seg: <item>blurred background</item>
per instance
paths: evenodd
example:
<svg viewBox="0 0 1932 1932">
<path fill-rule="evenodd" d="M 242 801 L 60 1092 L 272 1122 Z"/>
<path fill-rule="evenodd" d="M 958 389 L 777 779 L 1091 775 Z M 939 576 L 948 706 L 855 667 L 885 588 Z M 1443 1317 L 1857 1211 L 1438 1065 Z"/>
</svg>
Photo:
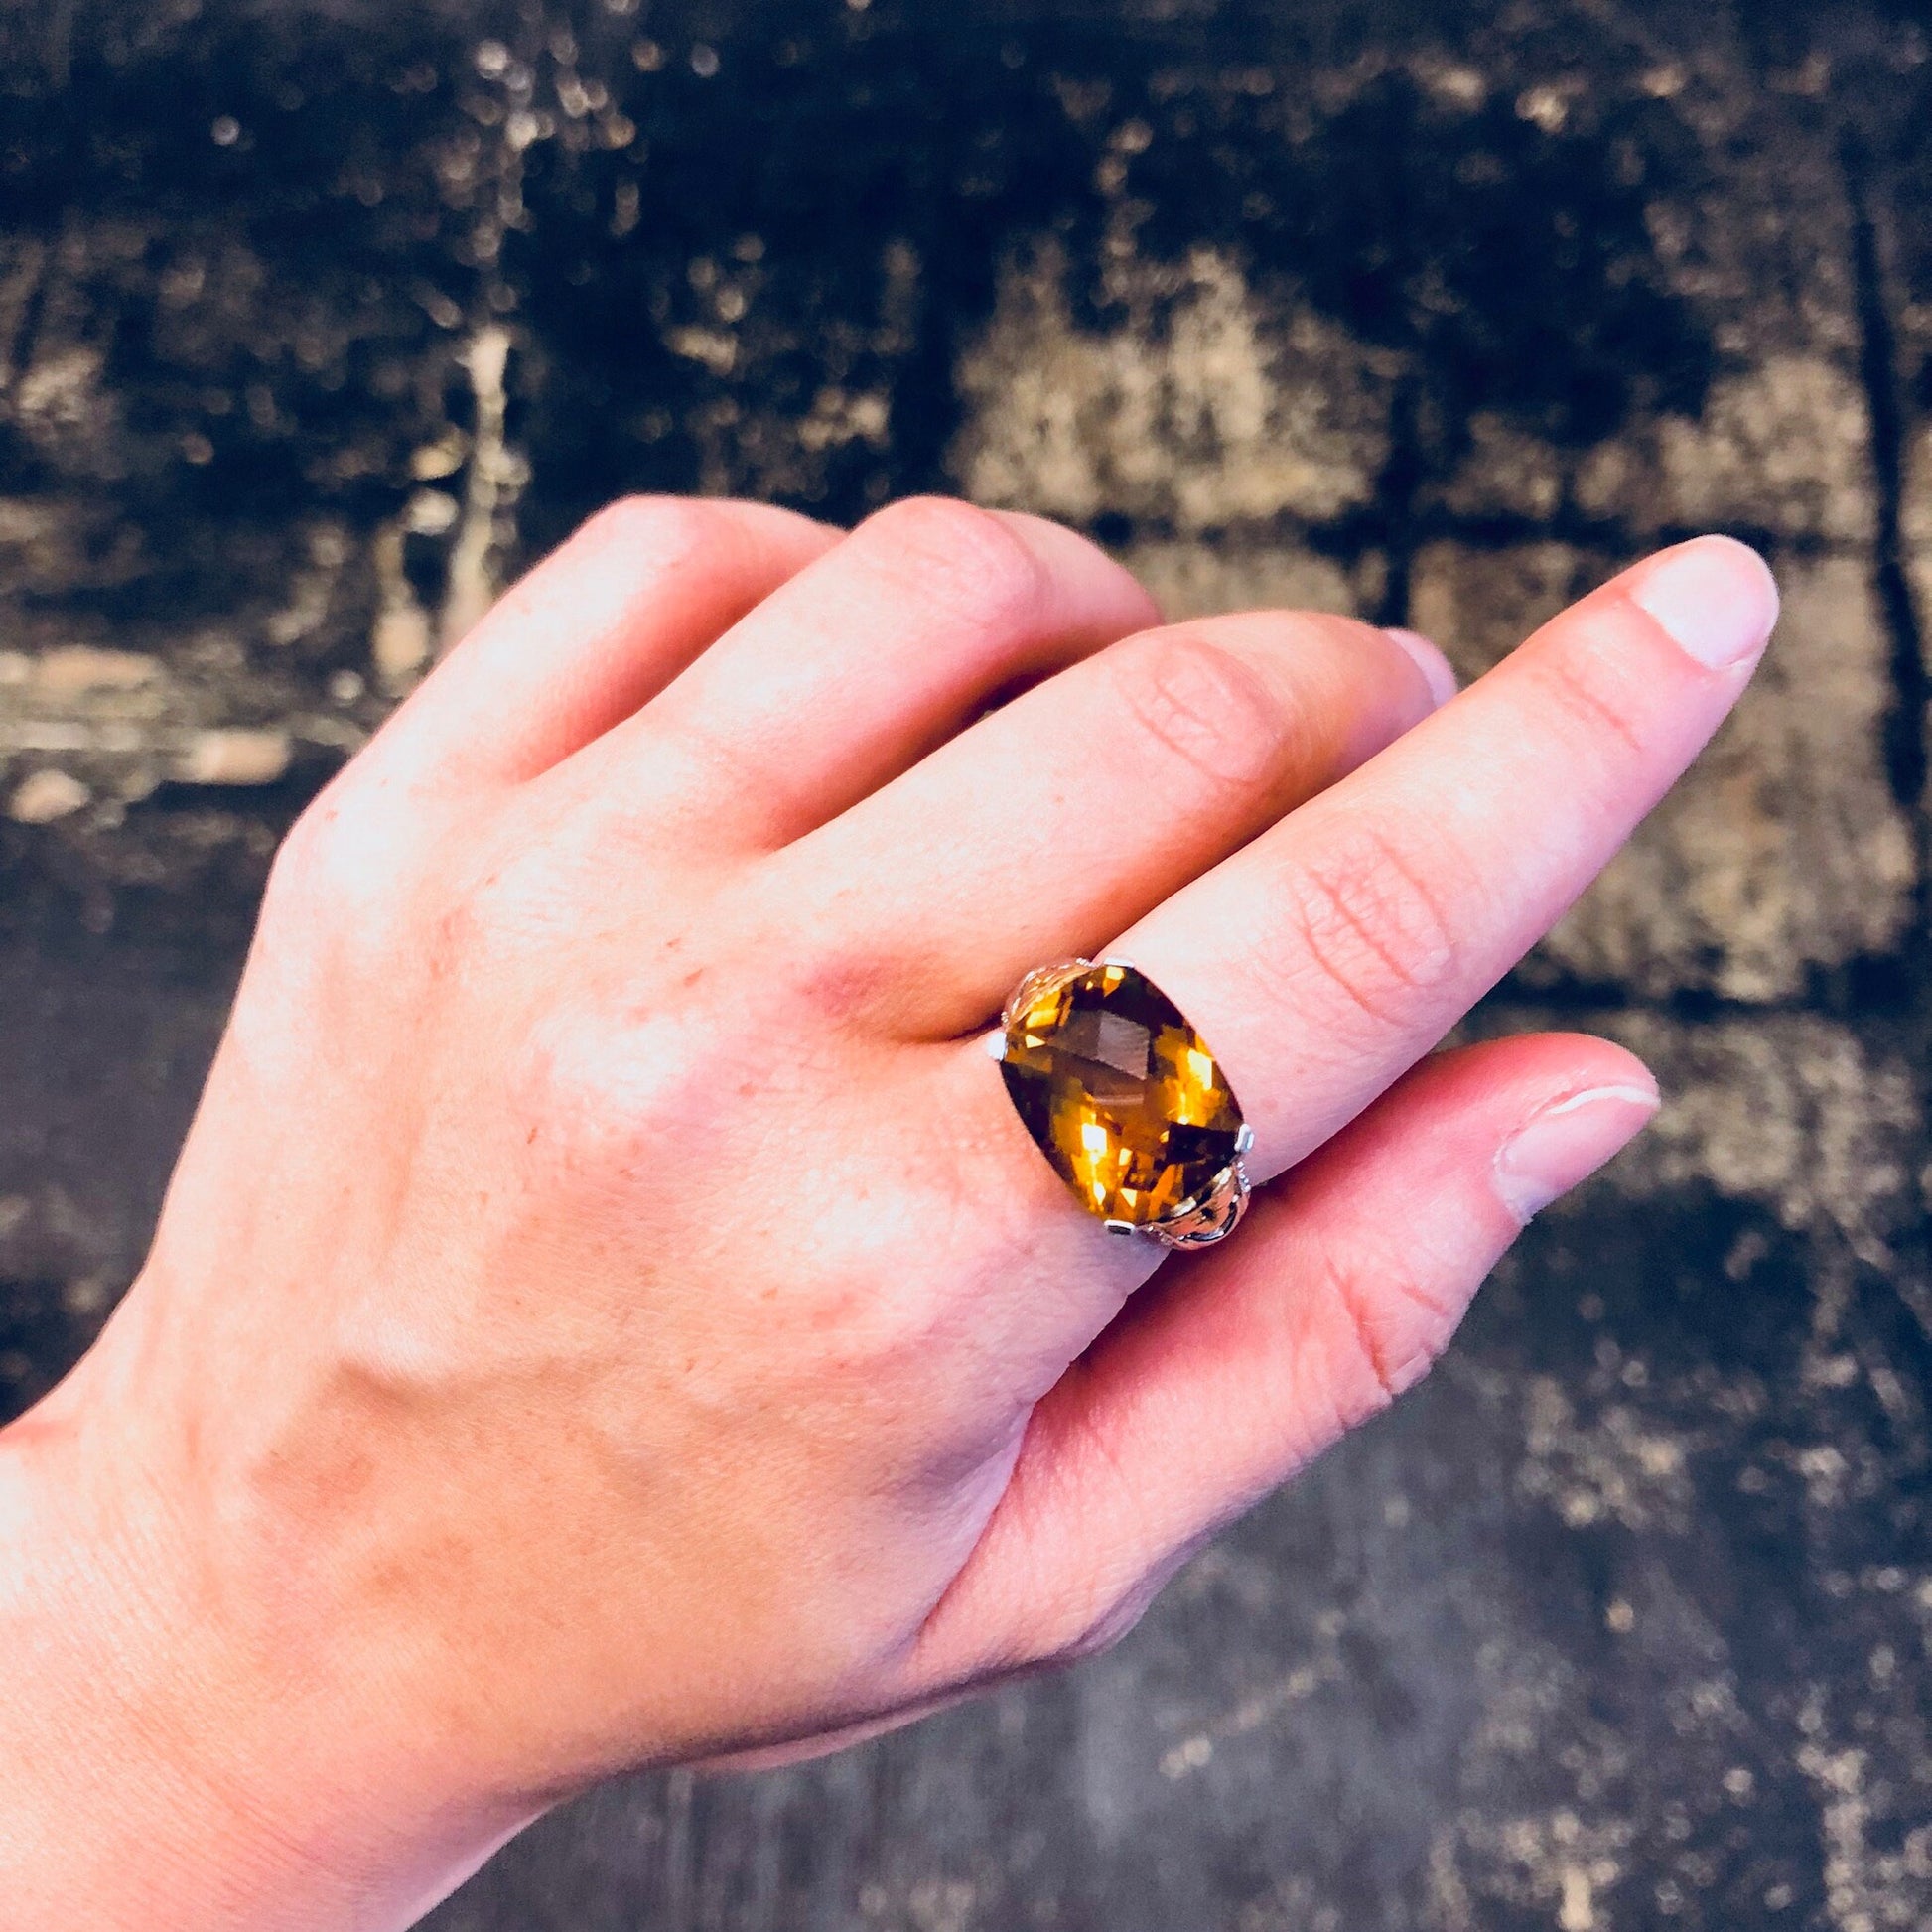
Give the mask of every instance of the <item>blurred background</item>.
<svg viewBox="0 0 1932 1932">
<path fill-rule="evenodd" d="M 270 853 L 292 815 L 502 584 L 606 497 L 630 488 L 752 492 L 850 520 L 895 494 L 937 487 L 1064 517 L 1127 556 L 1176 613 L 1292 602 L 1415 624 L 1475 673 L 1559 605 L 1662 539 L 1719 526 L 1767 548 L 1788 612 L 1765 673 L 1719 745 L 1599 887 L 1476 1020 L 1479 1032 L 1573 1023 L 1623 1037 L 1658 1066 L 1671 1104 L 1646 1143 L 1522 1244 L 1430 1383 L 1195 1562 L 1116 1654 L 821 1766 L 762 1779 L 638 1778 L 534 1829 L 434 1917 L 442 1932 L 1311 1932 L 1932 1927 L 1932 1258 L 1927 1249 L 1926 656 L 1932 614 L 1932 9 L 1513 0 L 0 0 L 0 1415 L 25 1406 L 81 1350 L 134 1270 L 229 996 Z"/>
</svg>

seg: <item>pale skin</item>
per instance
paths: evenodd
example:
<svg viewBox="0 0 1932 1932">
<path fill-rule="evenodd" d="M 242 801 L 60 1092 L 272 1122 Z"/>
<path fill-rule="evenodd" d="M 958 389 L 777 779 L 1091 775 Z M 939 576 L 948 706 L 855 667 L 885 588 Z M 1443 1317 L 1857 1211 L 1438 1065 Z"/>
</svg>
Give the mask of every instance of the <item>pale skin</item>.
<svg viewBox="0 0 1932 1932">
<path fill-rule="evenodd" d="M 1337 619 L 1274 612 L 1173 625 L 1101 551 L 1055 525 L 935 500 L 894 506 L 849 535 L 759 505 L 642 499 L 607 511 L 507 597 L 304 815 L 277 861 L 238 1001 L 141 1277 L 75 1373 L 0 1438 L 0 1897 L 17 1932 L 382 1932 L 407 1925 L 544 1807 L 619 1767 L 805 1756 L 1117 1638 L 1191 1548 L 1420 1378 L 1528 1215 L 1613 1155 L 1657 1105 L 1644 1066 L 1605 1040 L 1547 1035 L 1435 1053 L 1447 1031 L 1560 915 L 1697 753 L 1745 686 L 1777 613 L 1763 564 L 1723 538 L 1667 551 L 1570 610 L 1459 697 L 1431 646 Z M 1019 1125 L 980 1037 L 1028 967 L 1102 952 L 1133 958 L 1213 1046 L 1255 1130 L 1256 1207 L 1225 1246 L 1173 1262 L 1082 1212 Z"/>
</svg>

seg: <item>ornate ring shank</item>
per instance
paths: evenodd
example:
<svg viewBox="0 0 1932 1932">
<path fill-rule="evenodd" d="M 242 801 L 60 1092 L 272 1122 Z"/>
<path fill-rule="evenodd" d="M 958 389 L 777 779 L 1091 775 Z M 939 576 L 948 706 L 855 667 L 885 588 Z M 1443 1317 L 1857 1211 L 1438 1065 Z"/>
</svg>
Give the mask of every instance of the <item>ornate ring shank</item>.
<svg viewBox="0 0 1932 1932">
<path fill-rule="evenodd" d="M 1163 1220 L 1133 1230 L 1173 1250 L 1214 1245 L 1232 1232 L 1247 1210 L 1251 1189 L 1244 1160 L 1238 1154 L 1196 1203 Z"/>
</svg>

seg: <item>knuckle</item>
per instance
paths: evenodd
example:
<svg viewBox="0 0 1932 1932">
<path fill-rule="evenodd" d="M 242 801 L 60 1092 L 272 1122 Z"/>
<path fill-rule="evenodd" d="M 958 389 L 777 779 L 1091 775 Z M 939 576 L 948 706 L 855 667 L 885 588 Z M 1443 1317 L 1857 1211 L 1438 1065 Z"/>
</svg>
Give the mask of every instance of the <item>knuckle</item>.
<svg viewBox="0 0 1932 1932">
<path fill-rule="evenodd" d="M 356 841 L 355 813 L 337 782 L 324 789 L 298 817 L 272 858 L 264 897 L 265 917 L 285 916 L 292 912 L 311 913 L 341 895 L 348 850 Z"/>
<path fill-rule="evenodd" d="M 612 568 L 627 580 L 648 578 L 708 560 L 729 570 L 737 566 L 748 551 L 748 535 L 741 507 L 727 500 L 667 495 L 632 495 L 617 499 L 594 514 L 573 542 L 593 556 L 609 556 Z"/>
<path fill-rule="evenodd" d="M 275 852 L 269 869 L 264 897 L 264 910 L 270 915 L 309 900 L 314 896 L 322 863 L 323 834 L 316 818 L 314 805 L 295 821 Z"/>
<path fill-rule="evenodd" d="M 406 955 L 397 945 L 396 914 L 351 857 L 361 839 L 355 810 L 332 787 L 317 798 L 288 831 L 271 864 L 241 991 L 230 1019 L 230 1036 L 236 1051 L 258 1065 L 293 1069 L 311 1045 L 310 1030 L 288 1026 L 290 1011 L 338 1012 L 341 1002 L 360 1003 L 386 980 L 385 958 Z"/>
<path fill-rule="evenodd" d="M 1546 698 L 1561 712 L 1566 721 L 1582 727 L 1581 737 L 1586 744 L 1606 734 L 1623 748 L 1640 757 L 1647 756 L 1645 738 L 1626 691 L 1618 689 L 1616 680 L 1605 674 L 1598 659 L 1590 654 L 1567 650 L 1540 653 L 1527 666 Z"/>
<path fill-rule="evenodd" d="M 1462 978 L 1461 945 L 1445 891 L 1425 857 L 1408 844 L 1361 825 L 1343 837 L 1322 842 L 1310 855 L 1287 870 L 1289 942 L 1279 956 L 1312 970 L 1338 991 L 1346 1003 L 1380 1026 L 1407 1026 L 1415 1018 L 1412 1008 L 1457 988 Z"/>
<path fill-rule="evenodd" d="M 545 869 L 521 862 L 488 827 L 471 823 L 459 839 L 434 811 L 410 818 L 405 797 L 382 785 L 337 783 L 318 796 L 292 827 L 272 861 L 260 922 L 264 950 L 287 966 L 299 956 L 348 983 L 385 988 L 387 997 L 453 980 L 472 969 L 498 972 L 518 954 L 549 945 L 557 925 L 559 886 Z"/>
<path fill-rule="evenodd" d="M 580 528 L 576 540 L 588 546 L 626 549 L 641 547 L 653 552 L 694 548 L 715 537 L 729 518 L 724 505 L 708 499 L 654 494 L 632 494 L 619 498 L 597 510 Z"/>
<path fill-rule="evenodd" d="M 907 499 L 881 510 L 863 526 L 864 538 L 917 585 L 921 598 L 984 621 L 1022 622 L 1034 617 L 1048 599 L 1048 568 L 1035 550 L 1009 522 L 996 513 L 955 498 L 928 496 Z"/>
<path fill-rule="evenodd" d="M 742 498 L 634 493 L 606 504 L 581 525 L 566 548 L 597 555 L 608 553 L 614 568 L 633 575 L 660 574 L 702 563 L 728 576 L 749 574 L 760 582 L 785 574 L 831 546 L 840 533 L 794 510 Z"/>
<path fill-rule="evenodd" d="M 1117 685 L 1135 723 L 1159 751 L 1178 760 L 1218 789 L 1244 794 L 1266 789 L 1292 756 L 1304 730 L 1295 710 L 1266 675 L 1241 654 L 1198 633 L 1179 631 L 1137 639 L 1109 654 Z"/>
<path fill-rule="evenodd" d="M 1322 1264 L 1322 1286 L 1337 1314 L 1337 1327 L 1346 1344 L 1346 1354 L 1335 1362 L 1332 1394 L 1338 1432 L 1351 1430 L 1387 1407 L 1422 1380 L 1445 1349 L 1453 1326 L 1453 1314 L 1410 1261 L 1398 1255 L 1381 1254 L 1368 1266 L 1331 1259 Z"/>
</svg>

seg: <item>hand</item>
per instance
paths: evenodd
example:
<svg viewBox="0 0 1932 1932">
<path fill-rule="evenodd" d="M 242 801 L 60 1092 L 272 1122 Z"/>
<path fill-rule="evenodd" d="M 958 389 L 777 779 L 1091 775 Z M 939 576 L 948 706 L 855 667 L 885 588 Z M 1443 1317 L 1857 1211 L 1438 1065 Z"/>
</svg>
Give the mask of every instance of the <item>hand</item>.
<svg viewBox="0 0 1932 1932">
<path fill-rule="evenodd" d="M 1656 1104 L 1642 1065 L 1604 1041 L 1545 1035 L 1422 1058 L 1566 907 L 1702 745 L 1745 684 L 1776 614 L 1769 573 L 1741 546 L 1708 539 L 1649 562 L 1567 613 L 1461 697 L 1429 646 L 1334 618 L 1268 613 L 1166 627 L 1126 573 L 1063 529 L 933 500 L 896 506 L 848 536 L 754 505 L 646 500 L 607 511 L 507 598 L 303 816 L 278 859 L 234 1013 L 141 1279 L 69 1382 L 5 1437 L 0 1502 L 22 1559 L 0 1599 L 0 1628 L 40 1645 L 0 1717 L 49 1769 L 0 1793 L 0 1866 L 13 1924 L 167 1927 L 401 1926 L 547 1802 L 618 1766 L 820 1746 L 1116 1637 L 1200 1539 L 1419 1378 L 1526 1217 L 1620 1147 Z M 1169 1263 L 1082 1213 L 1026 1135 L 977 1039 L 1029 966 L 1113 949 L 1131 955 L 1210 1041 L 1255 1127 L 1256 1209 L 1226 1246 Z"/>
</svg>

